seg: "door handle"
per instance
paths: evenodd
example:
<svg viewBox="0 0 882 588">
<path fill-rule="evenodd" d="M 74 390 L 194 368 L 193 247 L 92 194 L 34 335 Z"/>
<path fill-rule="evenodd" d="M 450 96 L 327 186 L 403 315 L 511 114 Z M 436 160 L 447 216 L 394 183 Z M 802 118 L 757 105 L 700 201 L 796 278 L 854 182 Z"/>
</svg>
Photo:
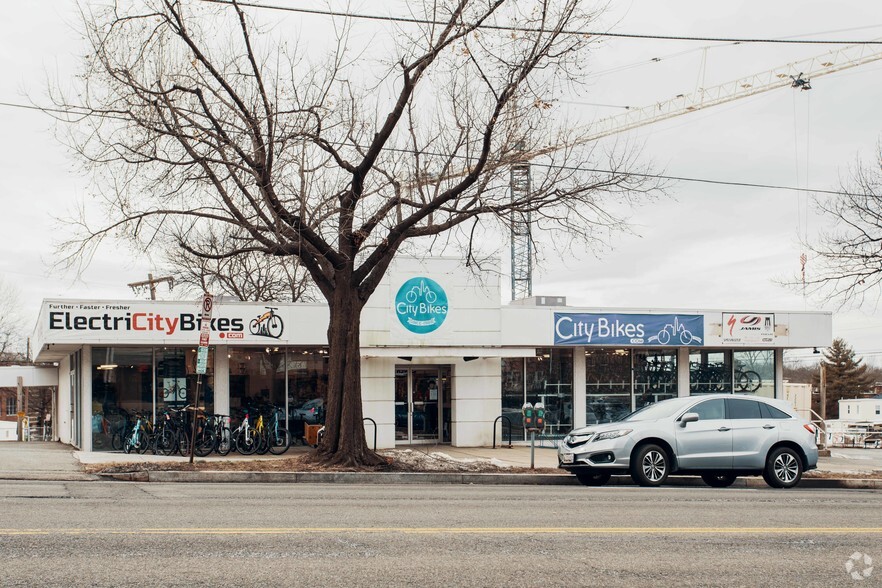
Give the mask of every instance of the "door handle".
<svg viewBox="0 0 882 588">
<path fill-rule="evenodd" d="M 726 427 L 720 427 L 717 431 L 724 432 L 730 431 L 730 428 Z"/>
<path fill-rule="evenodd" d="M 763 429 L 770 430 L 768 429 L 773 429 L 776 427 L 773 425 L 767 424 L 763 426 Z"/>
</svg>

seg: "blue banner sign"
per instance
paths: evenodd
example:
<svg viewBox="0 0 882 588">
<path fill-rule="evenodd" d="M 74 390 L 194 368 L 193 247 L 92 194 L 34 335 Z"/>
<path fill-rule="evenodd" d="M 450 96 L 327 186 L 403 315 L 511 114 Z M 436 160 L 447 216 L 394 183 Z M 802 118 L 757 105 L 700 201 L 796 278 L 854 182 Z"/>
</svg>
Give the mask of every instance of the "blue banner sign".
<svg viewBox="0 0 882 588">
<path fill-rule="evenodd" d="M 659 314 L 655 315 L 639 314 L 554 313 L 554 345 L 646 346 L 702 346 L 704 339 L 704 320 L 702 315 Z"/>
</svg>

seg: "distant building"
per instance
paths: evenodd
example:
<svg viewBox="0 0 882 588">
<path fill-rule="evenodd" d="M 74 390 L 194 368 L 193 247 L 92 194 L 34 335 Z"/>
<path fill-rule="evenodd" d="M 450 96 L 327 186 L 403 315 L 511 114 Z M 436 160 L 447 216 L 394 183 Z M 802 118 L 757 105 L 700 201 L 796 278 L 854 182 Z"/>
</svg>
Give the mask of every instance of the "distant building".
<svg viewBox="0 0 882 588">
<path fill-rule="evenodd" d="M 838 445 L 864 447 L 882 447 L 882 393 L 869 398 L 856 398 L 839 400 L 839 419 L 827 421 L 828 429 L 828 436 L 831 444 Z"/>
</svg>

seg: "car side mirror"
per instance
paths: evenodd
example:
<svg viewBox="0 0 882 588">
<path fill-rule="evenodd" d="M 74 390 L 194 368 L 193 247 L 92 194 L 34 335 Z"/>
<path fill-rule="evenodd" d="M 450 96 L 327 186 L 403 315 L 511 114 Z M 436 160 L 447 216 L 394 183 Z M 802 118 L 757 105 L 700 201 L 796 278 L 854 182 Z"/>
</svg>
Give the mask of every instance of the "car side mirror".
<svg viewBox="0 0 882 588">
<path fill-rule="evenodd" d="M 686 423 L 699 421 L 699 415 L 693 412 L 689 412 L 684 414 L 680 419 L 681 426 L 685 427 Z"/>
</svg>

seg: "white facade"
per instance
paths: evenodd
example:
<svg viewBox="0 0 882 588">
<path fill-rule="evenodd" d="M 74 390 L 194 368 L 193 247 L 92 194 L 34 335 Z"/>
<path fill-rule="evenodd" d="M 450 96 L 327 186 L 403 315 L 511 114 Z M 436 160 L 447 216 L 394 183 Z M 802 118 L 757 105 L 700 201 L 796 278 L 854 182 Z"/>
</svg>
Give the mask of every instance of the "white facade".
<svg viewBox="0 0 882 588">
<path fill-rule="evenodd" d="M 876 424 L 882 424 L 882 395 L 878 395 L 870 398 L 848 399 L 842 399 L 838 401 L 839 407 L 839 420 L 845 423 L 866 422 Z"/>
<path fill-rule="evenodd" d="M 668 349 L 677 359 L 677 395 L 689 395 L 690 351 L 760 349 L 774 356 L 774 389 L 779 397 L 783 394 L 782 366 L 783 349 L 828 346 L 833 335 L 830 313 L 794 312 L 758 312 L 751 309 L 689 310 L 578 308 L 521 303 L 502 306 L 498 266 L 477 276 L 462 267 L 459 258 L 435 258 L 426 260 L 398 259 L 363 310 L 361 326 L 363 415 L 376 422 L 379 449 L 416 440 L 415 405 L 435 402 L 443 424 L 436 440 L 459 446 L 484 446 L 492 443 L 494 420 L 502 414 L 503 358 L 535 358 L 539 348 L 563 349 L 572 354 L 572 427 L 586 424 L 586 350 L 609 347 L 639 350 L 649 346 Z M 92 414 L 92 349 L 129 346 L 196 347 L 199 336 L 199 302 L 45 300 L 34 337 L 37 361 L 58 361 L 58 437 L 89 450 Z M 218 302 L 214 306 L 210 345 L 214 348 L 215 411 L 226 414 L 230 411 L 231 351 L 237 348 L 325 346 L 329 317 L 326 304 L 302 304 Z M 414 374 L 437 368 L 444 388 L 420 401 L 413 388 Z M 412 431 L 406 435 L 401 431 L 405 412 Z M 370 443 L 375 432 L 370 422 L 364 426 Z M 576 337 L 577 331 L 591 332 L 591 337 Z M 411 390 L 402 397 L 405 377 Z"/>
</svg>

